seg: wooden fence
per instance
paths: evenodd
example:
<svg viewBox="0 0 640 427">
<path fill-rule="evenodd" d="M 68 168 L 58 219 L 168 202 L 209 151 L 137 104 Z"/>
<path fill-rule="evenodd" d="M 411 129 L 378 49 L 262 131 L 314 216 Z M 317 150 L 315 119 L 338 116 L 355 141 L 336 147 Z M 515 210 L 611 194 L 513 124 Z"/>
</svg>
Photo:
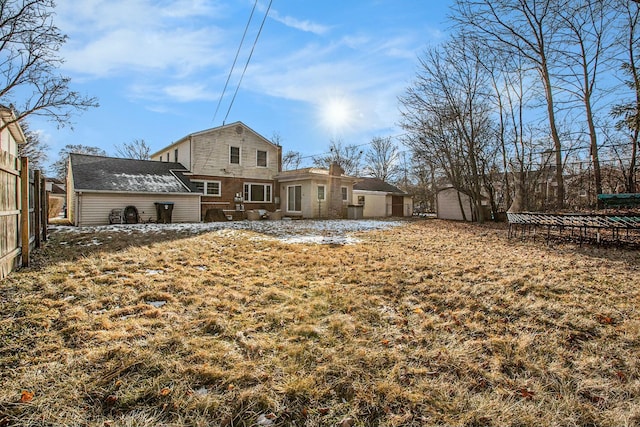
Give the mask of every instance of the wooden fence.
<svg viewBox="0 0 640 427">
<path fill-rule="evenodd" d="M 28 266 L 30 253 L 34 247 L 39 247 L 43 241 L 47 239 L 47 201 L 44 178 L 39 171 L 29 171 L 29 163 L 27 158 L 17 158 L 5 151 L 0 151 L 0 279 L 4 278 L 15 268 L 21 266 Z"/>
</svg>

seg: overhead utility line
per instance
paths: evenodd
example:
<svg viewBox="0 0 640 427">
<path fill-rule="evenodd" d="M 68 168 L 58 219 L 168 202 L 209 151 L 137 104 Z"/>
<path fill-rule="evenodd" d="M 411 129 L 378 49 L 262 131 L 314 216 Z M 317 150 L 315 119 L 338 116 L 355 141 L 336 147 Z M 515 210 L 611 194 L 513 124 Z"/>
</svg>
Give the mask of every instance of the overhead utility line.
<svg viewBox="0 0 640 427">
<path fill-rule="evenodd" d="M 254 41 L 252 48 L 245 64 L 244 68 L 232 99 L 227 112 L 223 121 L 223 126 L 227 119 L 234 102 L 239 89 L 248 66 L 261 33 L 269 12 L 272 4 L 272 0 L 270 1 L 264 16 L 258 32 Z"/>
<path fill-rule="evenodd" d="M 232 65 L 219 100 L 214 114 L 213 120 L 214 124 L 220 106 L 223 98 L 226 92 L 227 87 L 234 69 L 240 52 L 246 35 L 252 19 L 255 10 L 258 2 L 257 0 L 254 3 L 250 16 L 245 27 L 243 35 L 239 45 Z"/>
</svg>

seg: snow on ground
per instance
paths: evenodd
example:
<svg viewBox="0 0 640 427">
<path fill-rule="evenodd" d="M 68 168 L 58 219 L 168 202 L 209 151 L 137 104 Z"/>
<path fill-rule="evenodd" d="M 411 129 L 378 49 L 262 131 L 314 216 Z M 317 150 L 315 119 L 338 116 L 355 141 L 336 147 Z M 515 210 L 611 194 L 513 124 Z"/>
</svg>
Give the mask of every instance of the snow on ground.
<svg viewBox="0 0 640 427">
<path fill-rule="evenodd" d="M 263 221 L 244 221 L 197 223 L 147 224 L 117 224 L 101 226 L 78 227 L 66 226 L 49 226 L 52 233 L 90 233 L 99 235 L 101 233 L 116 233 L 133 234 L 146 233 L 163 234 L 167 232 L 174 232 L 196 234 L 211 232 L 229 236 L 237 235 L 244 231 L 250 231 L 262 234 L 286 243 L 337 244 L 354 244 L 360 241 L 349 234 L 357 232 L 384 229 L 399 226 L 405 223 L 404 221 L 392 220 L 293 220 L 271 221 L 265 220 Z M 98 238 L 94 238 L 92 244 L 99 244 Z"/>
</svg>

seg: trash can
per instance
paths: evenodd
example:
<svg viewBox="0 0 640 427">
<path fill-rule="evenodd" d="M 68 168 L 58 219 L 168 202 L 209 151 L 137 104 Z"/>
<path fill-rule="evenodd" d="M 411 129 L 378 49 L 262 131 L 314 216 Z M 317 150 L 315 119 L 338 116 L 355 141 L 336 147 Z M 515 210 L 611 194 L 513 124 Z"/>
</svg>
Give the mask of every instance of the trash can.
<svg viewBox="0 0 640 427">
<path fill-rule="evenodd" d="M 172 211 L 174 206 L 174 202 L 155 202 L 157 217 L 157 223 L 172 223 Z"/>
<path fill-rule="evenodd" d="M 350 219 L 362 219 L 363 217 L 363 208 L 365 208 L 361 205 L 348 205 L 347 210 L 347 218 Z"/>
</svg>

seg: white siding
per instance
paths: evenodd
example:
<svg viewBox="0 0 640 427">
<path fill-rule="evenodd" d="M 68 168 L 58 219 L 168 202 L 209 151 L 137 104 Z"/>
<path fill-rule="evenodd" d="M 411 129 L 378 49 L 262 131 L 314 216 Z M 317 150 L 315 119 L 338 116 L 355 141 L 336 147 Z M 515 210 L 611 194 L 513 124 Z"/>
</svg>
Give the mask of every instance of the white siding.
<svg viewBox="0 0 640 427">
<path fill-rule="evenodd" d="M 459 194 L 467 221 L 472 221 L 472 215 L 470 199 L 467 195 L 463 194 L 452 188 L 448 188 L 440 191 L 437 194 L 437 217 L 441 219 L 460 220 L 464 220 L 460 207 L 460 203 L 458 199 L 458 194 Z"/>
<path fill-rule="evenodd" d="M 278 148 L 242 125 L 237 125 L 214 129 L 208 132 L 197 134 L 192 137 L 192 163 L 189 170 L 196 175 L 219 176 L 231 176 L 242 177 L 246 180 L 256 179 L 261 180 L 271 180 L 278 171 L 279 154 Z M 240 164 L 230 164 L 229 159 L 231 146 L 240 148 Z M 257 150 L 267 151 L 267 167 L 257 167 Z"/>
<path fill-rule="evenodd" d="M 112 209 L 119 208 L 123 209 L 127 206 L 132 205 L 136 207 L 142 221 L 156 220 L 156 211 L 155 202 L 174 202 L 174 207 L 172 213 L 172 222 L 176 223 L 183 222 L 200 222 L 200 196 L 193 194 L 158 194 L 92 193 L 83 192 L 77 195 L 78 207 L 76 222 L 77 226 L 104 225 L 109 223 L 109 214 Z"/>
<path fill-rule="evenodd" d="M 354 203 L 358 203 L 358 196 L 365 196 L 365 202 L 363 212 L 363 217 L 368 218 L 391 216 L 391 197 L 389 197 L 388 203 L 386 193 L 376 192 L 371 191 L 353 190 Z"/>
</svg>

